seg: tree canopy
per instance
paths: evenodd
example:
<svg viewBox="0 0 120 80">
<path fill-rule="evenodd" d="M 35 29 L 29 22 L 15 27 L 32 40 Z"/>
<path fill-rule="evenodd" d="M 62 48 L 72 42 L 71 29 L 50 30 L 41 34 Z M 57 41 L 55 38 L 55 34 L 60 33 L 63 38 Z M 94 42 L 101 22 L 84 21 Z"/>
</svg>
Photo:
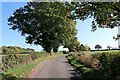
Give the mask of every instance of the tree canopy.
<svg viewBox="0 0 120 80">
<path fill-rule="evenodd" d="M 119 27 L 120 25 L 120 1 L 118 2 L 75 2 L 67 3 L 69 2 L 64 3 L 67 5 L 68 10 L 70 10 L 72 15 L 74 15 L 69 18 L 74 19 L 79 19 L 83 21 L 89 19 L 87 18 L 91 18 L 93 19 L 92 22 L 92 30 L 90 31 L 94 31 L 98 28 L 96 27 L 103 28 L 111 28 L 111 29 L 115 27 Z M 120 37 L 120 33 L 118 33 L 116 37 L 114 35 L 113 39 L 118 40 Z"/>
<path fill-rule="evenodd" d="M 119 24 L 120 18 L 120 2 L 70 2 L 72 3 L 64 2 L 66 3 L 60 2 L 28 2 L 25 6 L 18 9 L 14 11 L 13 16 L 10 16 L 8 20 L 9 24 L 10 25 L 12 26 L 11 29 L 15 30 L 17 29 L 21 34 L 22 35 L 26 37 L 26 42 L 30 44 L 41 45 L 44 49 L 45 51 L 50 52 L 53 48 L 53 51 L 57 52 L 58 48 L 62 45 L 64 46 L 72 49 L 76 44 L 78 45 L 79 43 L 76 38 L 77 31 L 75 27 L 76 23 L 77 22 L 73 20 L 79 19 L 83 21 L 89 18 L 91 18 L 93 19 L 92 24 L 92 31 L 94 31 L 98 28 L 96 27 L 103 28 L 112 28 L 120 26 L 120 22 Z M 113 37 L 116 39 L 120 38 L 118 34 L 117 38 Z"/>
<path fill-rule="evenodd" d="M 76 21 L 72 21 L 74 20 L 67 18 L 72 15 L 71 14 L 62 2 L 28 2 L 25 6 L 18 9 L 13 13 L 13 16 L 10 16 L 8 20 L 9 24 L 10 25 L 12 26 L 11 29 L 15 30 L 17 29 L 21 34 L 22 35 L 26 37 L 26 42 L 30 44 L 41 45 L 44 49 L 45 51 L 50 52 L 51 52 L 52 48 L 55 51 L 57 51 L 59 47 L 60 46 L 65 44 L 69 40 L 73 38 L 76 33 L 77 35 L 77 31 L 75 27 L 76 23 Z"/>
<path fill-rule="evenodd" d="M 109 44 L 107 47 L 110 51 L 110 48 L 112 48 Z"/>
<path fill-rule="evenodd" d="M 85 48 L 88 52 L 90 49 L 90 48 L 86 43 Z"/>
<path fill-rule="evenodd" d="M 103 48 L 98 44 L 95 46 L 96 47 L 94 48 L 100 50 L 98 49 Z"/>
<path fill-rule="evenodd" d="M 120 19 L 120 2 L 71 2 L 71 4 L 67 3 L 65 4 L 69 7 L 67 8 L 71 10 L 73 15 L 74 15 L 74 19 L 79 19 L 83 21 L 89 18 L 93 18 L 92 25 L 92 31 L 94 31 L 98 28 L 96 27 L 105 28 L 113 28 L 117 26 L 117 27 L 120 26 L 120 21 L 119 23 Z"/>
</svg>

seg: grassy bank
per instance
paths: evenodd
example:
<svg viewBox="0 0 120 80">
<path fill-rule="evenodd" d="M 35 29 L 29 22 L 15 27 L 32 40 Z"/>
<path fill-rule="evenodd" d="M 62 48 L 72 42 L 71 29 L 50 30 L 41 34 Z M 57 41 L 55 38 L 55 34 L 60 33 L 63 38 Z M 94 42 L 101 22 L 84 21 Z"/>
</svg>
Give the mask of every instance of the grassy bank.
<svg viewBox="0 0 120 80">
<path fill-rule="evenodd" d="M 96 54 L 96 53 L 85 52 L 81 52 L 77 53 L 73 52 L 75 53 L 69 53 L 67 56 L 67 57 L 69 61 L 76 71 L 80 73 L 81 76 L 87 80 L 117 80 L 117 76 L 119 76 L 120 74 L 120 53 L 118 52 L 107 52 L 107 53 L 105 52 Z"/>
<path fill-rule="evenodd" d="M 59 53 L 55 54 L 53 52 L 53 55 L 51 56 L 43 57 L 38 59 L 30 64 L 28 64 L 20 66 L 10 69 L 4 70 L 2 73 L 1 71 L 2 75 L 2 80 L 13 80 L 22 78 L 26 78 L 33 68 L 39 64 L 41 62 L 46 60 L 56 58 L 54 57 L 58 57 L 63 54 L 60 53 L 58 54 Z"/>
</svg>

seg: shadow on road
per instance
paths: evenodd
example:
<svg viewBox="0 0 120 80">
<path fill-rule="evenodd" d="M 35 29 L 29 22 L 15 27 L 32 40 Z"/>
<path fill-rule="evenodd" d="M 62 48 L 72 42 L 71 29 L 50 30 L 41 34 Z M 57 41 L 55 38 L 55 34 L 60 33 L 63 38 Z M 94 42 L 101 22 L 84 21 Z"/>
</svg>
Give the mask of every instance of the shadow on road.
<svg viewBox="0 0 120 80">
<path fill-rule="evenodd" d="M 76 72 L 73 67 L 72 68 L 74 69 L 68 69 L 69 72 L 70 70 L 70 72 L 72 76 L 72 77 L 67 79 L 67 78 L 63 80 L 86 80 L 82 78 L 79 74 L 79 73 Z M 72 66 L 69 62 L 70 61 L 61 61 L 64 63 L 68 64 L 68 66 Z"/>
</svg>

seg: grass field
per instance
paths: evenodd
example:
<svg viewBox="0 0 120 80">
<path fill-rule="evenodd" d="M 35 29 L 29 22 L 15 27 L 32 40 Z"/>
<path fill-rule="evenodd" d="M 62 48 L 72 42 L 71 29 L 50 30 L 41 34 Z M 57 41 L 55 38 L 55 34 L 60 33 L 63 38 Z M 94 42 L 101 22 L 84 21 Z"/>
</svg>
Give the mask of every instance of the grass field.
<svg viewBox="0 0 120 80">
<path fill-rule="evenodd" d="M 89 52 L 96 53 L 101 53 L 106 52 L 104 53 L 111 52 L 120 52 L 120 50 L 108 50 L 104 51 L 91 51 Z"/>
</svg>

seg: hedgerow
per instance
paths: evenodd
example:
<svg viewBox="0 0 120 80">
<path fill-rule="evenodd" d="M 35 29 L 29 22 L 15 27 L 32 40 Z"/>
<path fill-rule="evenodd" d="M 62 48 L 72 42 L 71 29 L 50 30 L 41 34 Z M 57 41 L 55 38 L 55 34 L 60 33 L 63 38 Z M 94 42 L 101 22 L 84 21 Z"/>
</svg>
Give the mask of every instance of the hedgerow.
<svg viewBox="0 0 120 80">
<path fill-rule="evenodd" d="M 99 80 L 107 80 L 112 79 L 110 80 L 118 79 L 115 77 L 120 75 L 120 52 L 116 52 L 98 53 L 97 54 L 88 52 L 88 53 L 81 52 L 79 53 L 72 53 L 74 52 L 70 53 L 67 56 L 67 57 L 72 66 L 79 72 L 81 76 L 88 80 L 92 80 L 90 79 L 94 80 L 98 79 Z"/>
<path fill-rule="evenodd" d="M 3 70 L 7 69 L 12 68 L 23 65 L 30 63 L 31 63 L 39 58 L 44 57 L 49 55 L 49 53 L 43 52 L 33 52 L 35 53 L 23 54 L 11 54 L 4 56 L 2 56 L 2 70 Z"/>
</svg>

